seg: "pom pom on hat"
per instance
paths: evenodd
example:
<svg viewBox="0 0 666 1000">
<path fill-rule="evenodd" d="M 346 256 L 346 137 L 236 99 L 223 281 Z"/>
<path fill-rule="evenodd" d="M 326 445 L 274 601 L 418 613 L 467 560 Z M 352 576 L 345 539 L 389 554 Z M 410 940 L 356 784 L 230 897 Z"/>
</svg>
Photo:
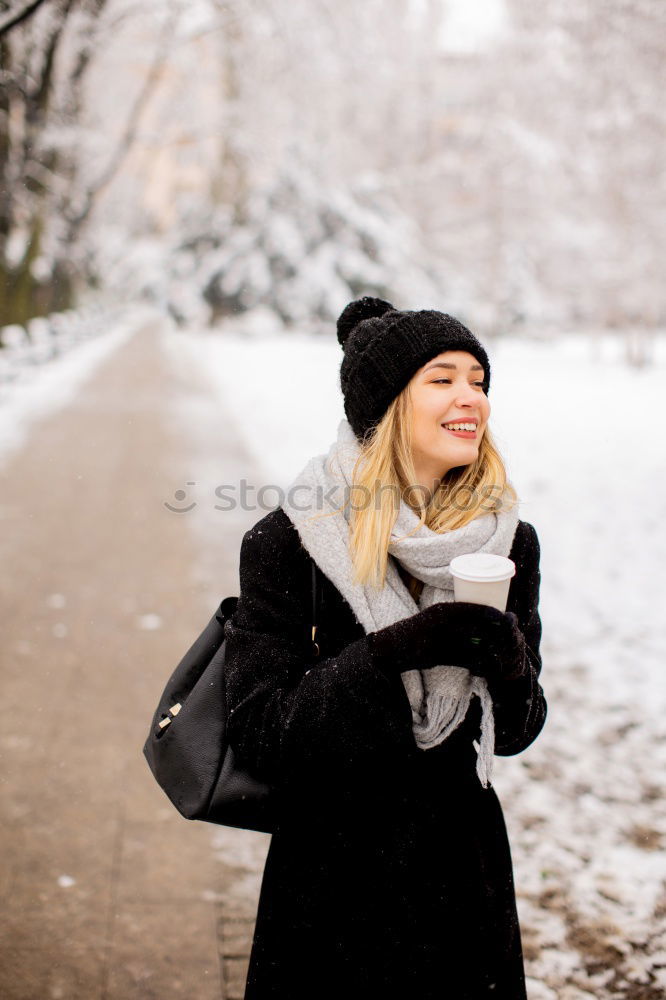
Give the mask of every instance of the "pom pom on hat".
<svg viewBox="0 0 666 1000">
<path fill-rule="evenodd" d="M 363 320 L 382 317 L 386 312 L 396 309 L 392 304 L 379 298 L 366 296 L 349 303 L 340 315 L 337 322 L 337 339 L 344 349 L 347 339 L 354 328 Z"/>
</svg>

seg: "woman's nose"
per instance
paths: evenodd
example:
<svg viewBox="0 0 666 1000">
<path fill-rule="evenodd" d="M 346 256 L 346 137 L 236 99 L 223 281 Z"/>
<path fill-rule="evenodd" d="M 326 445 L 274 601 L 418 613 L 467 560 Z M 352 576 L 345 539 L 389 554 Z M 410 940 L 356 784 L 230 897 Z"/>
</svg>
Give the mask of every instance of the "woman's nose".
<svg viewBox="0 0 666 1000">
<path fill-rule="evenodd" d="M 461 387 L 456 397 L 456 401 L 457 405 L 476 405 L 476 400 L 478 396 L 478 392 L 468 385 L 467 387 Z"/>
</svg>

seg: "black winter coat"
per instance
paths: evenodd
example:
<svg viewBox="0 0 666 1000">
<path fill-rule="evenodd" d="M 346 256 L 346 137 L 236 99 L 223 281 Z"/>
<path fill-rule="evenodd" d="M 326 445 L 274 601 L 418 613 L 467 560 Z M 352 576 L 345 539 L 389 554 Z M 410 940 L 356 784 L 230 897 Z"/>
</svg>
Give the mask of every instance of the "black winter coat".
<svg viewBox="0 0 666 1000">
<path fill-rule="evenodd" d="M 278 789 L 279 814 L 265 866 L 244 1000 L 343 1000 L 372 996 L 410 1000 L 525 1000 L 524 970 L 509 845 L 500 804 L 493 787 L 482 788 L 475 769 L 481 707 L 475 697 L 463 724 L 443 743 L 427 752 L 417 748 L 412 732 L 411 710 L 400 674 L 364 631 L 345 599 L 320 569 L 319 660 L 311 657 L 311 561 L 294 526 L 281 508 L 263 517 L 242 539 L 239 596 L 235 617 L 227 628 L 226 683 L 230 715 L 229 738 L 240 763 Z M 494 707 L 497 755 L 515 755 L 530 745 L 545 724 L 546 704 L 540 684 L 539 545 L 535 528 L 520 521 L 510 555 L 518 568 L 511 582 L 507 610 L 516 613 L 525 643 L 525 675 L 490 685 Z"/>
</svg>

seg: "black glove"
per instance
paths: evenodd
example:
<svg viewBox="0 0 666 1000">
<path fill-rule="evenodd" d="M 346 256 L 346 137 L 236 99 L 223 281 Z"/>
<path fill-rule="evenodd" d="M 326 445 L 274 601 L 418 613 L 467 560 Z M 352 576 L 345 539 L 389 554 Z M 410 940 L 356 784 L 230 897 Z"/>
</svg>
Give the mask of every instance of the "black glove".
<svg viewBox="0 0 666 1000">
<path fill-rule="evenodd" d="M 492 683 L 516 679 L 524 673 L 527 662 L 524 637 L 517 616 L 512 612 L 502 612 L 488 606 L 478 606 L 484 608 L 485 614 L 480 618 L 478 627 L 472 630 L 469 640 L 479 651 L 479 657 L 474 659 L 469 667 L 471 672 L 484 677 Z"/>
<path fill-rule="evenodd" d="M 524 668 L 524 639 L 515 614 L 501 612 L 487 605 L 454 601 L 434 604 L 416 614 L 368 635 L 375 663 L 387 673 L 398 673 L 411 669 L 425 669 L 441 664 L 461 666 L 491 681 L 512 679 L 521 675 Z"/>
</svg>

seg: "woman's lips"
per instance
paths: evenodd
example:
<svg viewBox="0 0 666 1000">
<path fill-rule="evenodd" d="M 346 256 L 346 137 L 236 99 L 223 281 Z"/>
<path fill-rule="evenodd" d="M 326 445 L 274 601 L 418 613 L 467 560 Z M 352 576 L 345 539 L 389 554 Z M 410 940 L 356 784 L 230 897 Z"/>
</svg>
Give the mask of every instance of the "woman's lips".
<svg viewBox="0 0 666 1000">
<path fill-rule="evenodd" d="M 476 438 L 477 431 L 452 430 L 442 425 L 444 430 L 458 437 L 472 439 Z"/>
</svg>

